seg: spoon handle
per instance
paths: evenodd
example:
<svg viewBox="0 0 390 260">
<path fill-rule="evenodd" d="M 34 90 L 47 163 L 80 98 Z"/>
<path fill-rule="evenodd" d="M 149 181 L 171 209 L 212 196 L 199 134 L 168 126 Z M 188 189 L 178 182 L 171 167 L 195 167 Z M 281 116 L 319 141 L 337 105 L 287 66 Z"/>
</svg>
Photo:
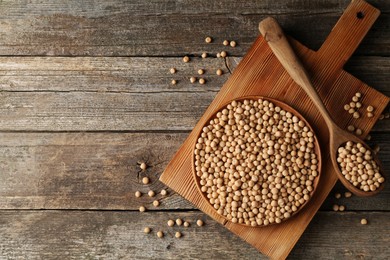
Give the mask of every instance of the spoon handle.
<svg viewBox="0 0 390 260">
<path fill-rule="evenodd" d="M 324 118 L 329 128 L 334 127 L 334 123 L 318 94 L 312 84 L 309 78 L 308 74 L 301 63 L 298 57 L 297 57 L 284 34 L 282 29 L 276 20 L 271 17 L 269 17 L 260 22 L 259 29 L 264 38 L 268 43 L 273 52 L 278 59 L 291 77 L 298 85 L 302 87 L 317 107 Z"/>
</svg>

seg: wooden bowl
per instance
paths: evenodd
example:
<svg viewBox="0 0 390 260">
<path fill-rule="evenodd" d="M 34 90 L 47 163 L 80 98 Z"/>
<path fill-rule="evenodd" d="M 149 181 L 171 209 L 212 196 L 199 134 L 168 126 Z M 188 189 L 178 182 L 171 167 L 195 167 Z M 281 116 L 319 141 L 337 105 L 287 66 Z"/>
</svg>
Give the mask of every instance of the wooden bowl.
<svg viewBox="0 0 390 260">
<path fill-rule="evenodd" d="M 291 218 L 299 212 L 308 202 L 312 197 L 317 188 L 320 179 L 321 173 L 322 160 L 319 143 L 317 138 L 313 129 L 303 116 L 297 111 L 288 105 L 278 100 L 266 97 L 260 96 L 248 96 L 244 97 L 241 97 L 234 100 L 238 101 L 263 99 L 272 102 L 276 106 L 278 106 L 282 109 L 293 114 L 293 115 L 297 117 L 304 122 L 307 127 L 313 132 L 314 136 L 314 151 L 317 157 L 318 162 L 318 166 L 317 170 L 319 175 L 314 179 L 313 184 L 313 189 L 310 194 L 310 199 L 308 200 L 297 209 L 297 211 L 293 212 L 289 218 L 283 218 L 279 224 Z M 205 193 L 201 191 L 200 177 L 196 175 L 195 164 L 195 155 L 194 153 L 196 144 L 198 139 L 201 135 L 203 127 L 202 127 L 197 136 L 193 145 L 192 154 L 192 170 L 196 185 L 197 189 L 202 196 L 213 209 L 215 213 L 223 218 L 227 221 L 232 222 L 224 216 L 218 213 L 209 201 Z M 211 119 L 216 118 L 216 114 L 226 107 L 229 103 L 230 104 L 233 100 L 230 100 L 230 101 L 220 106 L 213 115 L 209 117 L 204 126 L 208 125 Z M 275 222 L 267 225 L 259 225 L 254 227 L 260 227 L 273 225 L 278 223 Z M 253 226 L 242 223 L 234 223 L 244 226 L 253 227 Z"/>
</svg>

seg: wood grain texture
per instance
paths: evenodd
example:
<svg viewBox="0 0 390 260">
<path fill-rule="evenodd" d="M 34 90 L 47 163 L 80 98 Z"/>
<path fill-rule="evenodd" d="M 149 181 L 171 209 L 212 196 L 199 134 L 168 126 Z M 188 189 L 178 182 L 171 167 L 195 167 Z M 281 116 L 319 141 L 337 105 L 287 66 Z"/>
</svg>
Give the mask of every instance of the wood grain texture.
<svg viewBox="0 0 390 260">
<path fill-rule="evenodd" d="M 117 57 L 113 58 L 101 57 L 0 57 L 0 131 L 73 131 L 172 130 L 191 130 L 208 106 L 229 75 L 229 71 L 234 70 L 241 58 L 228 58 L 225 65 L 224 59 L 210 58 L 205 59 L 195 58 L 189 63 L 183 63 L 181 58 L 129 58 Z M 377 90 L 390 94 L 387 87 L 390 57 L 358 57 L 351 63 L 350 70 L 355 75 L 371 79 Z M 188 81 L 191 76 L 198 76 L 196 72 L 200 68 L 205 69 L 206 85 L 192 84 Z M 376 130 L 390 130 L 388 120 Z M 221 67 L 225 74 L 217 77 L 215 71 Z M 174 67 L 179 71 L 173 75 L 168 72 L 170 67 Z M 174 86 L 170 84 L 171 79 L 178 79 L 178 84 Z"/>
<path fill-rule="evenodd" d="M 158 192 L 166 186 L 157 180 L 176 151 L 187 137 L 188 133 L 0 133 L 0 205 L 0 209 L 83 209 L 118 210 L 137 210 L 142 204 L 150 210 L 181 209 L 194 209 L 195 207 L 172 190 L 166 198 L 159 195 L 153 198 L 148 197 L 146 193 L 150 190 Z M 320 210 L 331 210 L 334 204 L 344 204 L 348 210 L 390 210 L 388 201 L 390 194 L 390 185 L 386 185 L 384 190 L 377 196 L 369 199 L 365 198 L 335 199 L 333 193 L 346 191 L 341 185 L 337 185 Z M 390 169 L 390 140 L 385 132 L 372 135 L 373 143 L 379 143 L 381 147 L 380 156 L 385 169 Z M 149 166 L 145 172 L 140 171 L 138 161 L 145 161 Z M 141 178 L 145 176 L 151 177 L 151 185 L 141 185 Z M 154 208 L 151 204 L 154 199 L 158 199 L 161 203 L 158 208 Z M 138 190 L 145 194 L 140 198 L 135 198 L 134 193 Z"/>
<path fill-rule="evenodd" d="M 260 254 L 254 249 L 204 214 L 197 212 L 169 212 L 150 213 L 128 212 L 79 211 L 0 211 L 0 252 L 3 257 L 10 260 L 27 258 L 32 259 L 118 259 L 122 258 L 127 259 L 268 259 Z M 386 259 L 390 253 L 387 235 L 390 231 L 390 212 L 358 212 L 330 213 L 320 212 L 314 219 L 290 255 L 290 259 L 359 259 L 363 258 L 372 259 Z M 172 228 L 167 226 L 166 220 L 180 218 L 191 221 L 192 225 L 187 228 L 176 226 Z M 198 227 L 193 223 L 198 219 L 203 219 L 206 224 L 202 227 Z M 157 230 L 163 230 L 166 236 L 161 239 L 156 237 Z M 152 233 L 147 235 L 142 232 L 145 226 L 152 228 Z M 360 218 L 367 218 L 369 223 L 366 227 L 360 224 Z M 181 230 L 183 237 L 179 239 L 174 237 L 174 232 Z"/>
<path fill-rule="evenodd" d="M 275 58 L 263 38 L 259 37 L 232 75 L 225 84 L 175 156 L 159 179 L 176 191 L 214 219 L 255 247 L 261 252 L 273 258 L 286 258 L 301 235 L 335 184 L 337 180 L 328 156 L 328 144 L 329 136 L 324 126 L 324 122 L 311 102 L 305 94 L 291 79 Z M 249 95 L 257 95 L 275 98 L 290 104 L 295 104 L 297 109 L 313 126 L 322 146 L 322 153 L 324 157 L 324 164 L 321 175 L 321 181 L 317 187 L 317 191 L 300 213 L 287 222 L 258 229 L 251 227 L 246 227 L 230 222 L 226 222 L 201 195 L 194 187 L 192 174 L 192 149 L 197 135 L 210 116 L 214 114 L 223 104 L 230 100 Z M 365 84 L 341 69 L 344 63 L 353 52 L 378 16 L 380 12 L 363 1 L 353 1 L 344 12 L 332 30 L 327 40 L 317 54 L 296 42 L 292 42 L 296 52 L 311 76 L 319 94 L 328 110 L 334 115 L 335 122 L 343 127 L 350 123 L 342 114 L 343 108 L 336 106 L 346 102 L 357 92 L 363 93 L 363 102 L 376 102 L 379 114 L 389 102 L 389 98 L 370 88 Z M 362 119 L 356 125 L 366 133 L 372 128 L 374 122 Z M 360 19 L 355 15 L 359 12 L 365 13 L 364 19 Z M 342 47 L 334 48 L 341 43 Z"/>
<path fill-rule="evenodd" d="M 2 21 L 0 25 L 0 55 L 10 55 L 101 56 L 175 56 L 190 53 L 200 53 L 206 46 L 204 39 L 207 34 L 213 36 L 215 41 L 212 45 L 213 54 L 222 49 L 221 42 L 226 38 L 235 39 L 240 47 L 230 50 L 233 55 L 243 55 L 258 35 L 257 26 L 258 22 L 268 15 L 275 15 L 287 32 L 294 32 L 295 37 L 313 49 L 318 49 L 336 21 L 348 4 L 348 0 L 334 0 L 323 2 L 287 1 L 248 1 L 244 4 L 230 0 L 223 3 L 208 1 L 187 1 L 183 2 L 169 1 L 120 1 L 116 0 L 104 1 L 58 1 L 46 1 L 16 2 L 2 1 L 0 6 Z M 359 49 L 357 53 L 366 54 L 388 55 L 390 51 L 388 42 L 390 31 L 388 26 L 390 19 L 390 4 L 383 0 L 372 0 L 371 3 L 381 9 L 384 13 L 375 25 L 368 38 Z"/>
</svg>

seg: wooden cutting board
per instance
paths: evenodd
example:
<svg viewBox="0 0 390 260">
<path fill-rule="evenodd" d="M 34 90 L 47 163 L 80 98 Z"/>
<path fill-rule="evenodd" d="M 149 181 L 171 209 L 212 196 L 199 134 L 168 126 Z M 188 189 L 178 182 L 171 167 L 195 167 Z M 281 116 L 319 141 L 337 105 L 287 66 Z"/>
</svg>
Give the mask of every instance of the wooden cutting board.
<svg viewBox="0 0 390 260">
<path fill-rule="evenodd" d="M 328 143 L 328 133 L 326 125 L 316 108 L 301 88 L 295 84 L 275 57 L 263 38 L 259 36 L 251 48 L 217 95 L 182 146 L 168 165 L 160 178 L 161 181 L 191 202 L 197 207 L 263 253 L 271 258 L 278 259 L 286 258 L 337 181 L 329 156 Z M 197 190 L 191 164 L 195 138 L 206 121 L 218 109 L 229 100 L 250 95 L 259 95 L 280 100 L 290 105 L 302 114 L 313 127 L 319 139 L 323 158 L 323 165 L 321 178 L 316 192 L 307 205 L 303 208 L 299 214 L 280 224 L 264 227 L 247 227 L 226 221 L 218 215 Z M 366 136 L 388 103 L 389 98 L 373 89 L 353 76 L 343 70 L 343 66 L 355 50 L 379 15 L 380 11 L 361 0 L 354 0 L 347 8 L 320 49 L 316 53 L 291 38 L 291 43 L 311 76 L 313 83 L 322 99 L 336 122 L 340 127 L 345 128 L 351 124 L 363 130 L 362 138 Z M 344 104 L 349 103 L 356 92 L 361 92 L 363 107 L 360 111 L 363 117 L 355 119 L 343 109 Z M 374 118 L 367 118 L 365 110 L 368 105 L 372 105 L 376 108 Z"/>
</svg>

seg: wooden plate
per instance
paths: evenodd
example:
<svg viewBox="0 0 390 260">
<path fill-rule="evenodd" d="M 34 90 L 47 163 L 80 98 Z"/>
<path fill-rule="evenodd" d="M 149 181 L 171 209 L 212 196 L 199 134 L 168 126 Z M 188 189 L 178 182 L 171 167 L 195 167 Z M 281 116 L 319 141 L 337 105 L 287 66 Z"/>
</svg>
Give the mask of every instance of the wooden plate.
<svg viewBox="0 0 390 260">
<path fill-rule="evenodd" d="M 299 213 L 302 208 L 309 202 L 317 188 L 320 178 L 321 174 L 321 170 L 322 160 L 319 143 L 316 135 L 312 127 L 300 113 L 290 106 L 285 103 L 275 99 L 267 97 L 259 96 L 248 96 L 246 97 L 242 97 L 235 99 L 229 101 L 220 106 L 220 108 L 206 120 L 206 123 L 199 130 L 197 136 L 193 145 L 192 154 L 192 171 L 198 191 L 202 196 L 202 197 L 214 210 L 215 214 L 217 214 L 223 218 L 227 221 L 231 222 L 228 218 L 218 213 L 210 202 L 205 193 L 201 191 L 200 177 L 196 175 L 195 164 L 195 156 L 194 152 L 197 141 L 200 136 L 202 132 L 203 127 L 209 124 L 210 120 L 215 119 L 218 112 L 222 111 L 229 104 L 234 100 L 242 102 L 245 100 L 257 100 L 261 99 L 266 100 L 272 102 L 276 106 L 278 106 L 284 110 L 291 113 L 295 116 L 302 120 L 314 135 L 314 152 L 317 157 L 318 163 L 317 167 L 318 175 L 313 181 L 313 190 L 309 193 L 310 199 L 298 207 L 297 211 L 293 212 L 289 218 L 283 218 L 280 223 L 275 222 L 267 225 L 259 225 L 254 227 L 268 226 L 281 223 L 287 220 Z M 252 226 L 247 224 L 241 223 L 235 223 L 244 226 Z"/>
</svg>

